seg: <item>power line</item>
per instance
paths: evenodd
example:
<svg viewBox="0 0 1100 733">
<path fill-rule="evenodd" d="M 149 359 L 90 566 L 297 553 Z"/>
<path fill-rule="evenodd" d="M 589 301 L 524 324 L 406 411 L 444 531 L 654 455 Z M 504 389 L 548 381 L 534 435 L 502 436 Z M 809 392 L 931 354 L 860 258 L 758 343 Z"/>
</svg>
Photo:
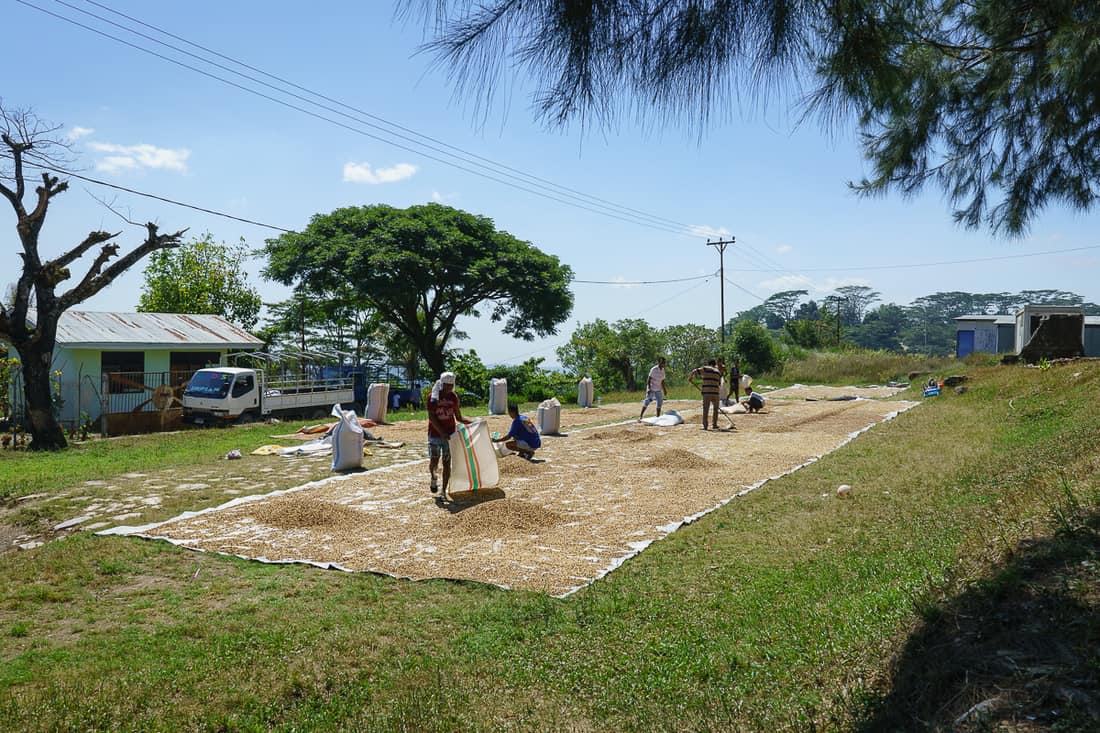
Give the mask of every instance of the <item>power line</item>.
<svg viewBox="0 0 1100 733">
<path fill-rule="evenodd" d="M 672 279 L 644 281 L 613 281 L 579 280 L 575 279 L 571 281 L 575 283 L 626 286 L 644 285 L 674 283 L 691 281 L 710 278 L 715 276 L 717 272 L 705 275 Z"/>
<path fill-rule="evenodd" d="M 226 213 L 187 203 L 154 194 L 140 191 L 86 176 L 67 170 L 56 167 L 27 163 L 26 167 L 50 171 L 82 180 L 87 182 L 182 207 L 233 220 L 286 233 L 293 233 L 293 230 L 240 217 Z"/>
<path fill-rule="evenodd" d="M 798 268 L 797 272 L 855 272 L 871 270 L 910 269 L 912 268 L 935 267 L 949 265 L 968 264 L 1008 260 L 1100 249 L 1100 244 L 1079 247 L 990 257 L 942 261 L 873 266 L 848 267 Z M 729 268 L 733 271 L 742 272 L 768 272 L 768 270 L 741 268 Z"/>
<path fill-rule="evenodd" d="M 86 182 L 145 197 L 189 209 L 241 222 L 286 233 L 296 233 L 292 230 L 237 216 L 200 206 L 137 190 L 97 179 L 58 167 L 32 163 L 24 163 L 26 168 L 51 171 L 59 174 L 73 177 Z M 572 283 L 620 286 L 631 286 L 654 285 L 694 281 L 713 277 L 716 273 L 712 274 L 662 280 L 642 281 L 608 281 L 572 279 Z"/>
<path fill-rule="evenodd" d="M 714 274 L 706 276 L 707 280 L 703 282 L 693 285 L 653 305 L 628 315 L 623 318 L 633 318 L 651 311 L 687 294 L 706 284 Z M 569 343 L 572 338 L 519 355 L 510 357 L 503 360 L 505 363 L 514 361 L 518 359 L 522 359 L 554 349 Z"/>
<path fill-rule="evenodd" d="M 594 197 L 568 193 L 548 192 L 546 185 L 532 182 L 511 174 L 499 171 L 485 171 L 483 165 L 374 125 L 244 74 L 102 17 L 57 0 L 61 4 L 74 10 L 174 50 L 188 57 L 221 69 L 312 105 L 350 119 L 361 125 L 365 125 L 391 136 L 407 140 L 413 144 L 462 161 L 458 163 L 339 121 L 181 61 L 68 17 L 51 11 L 24 0 L 15 0 L 20 4 L 98 35 L 240 90 L 372 139 L 465 172 L 550 200 L 635 225 L 679 235 L 690 234 L 690 227 L 677 223 L 673 225 L 661 223 L 660 218 L 645 214 L 652 221 L 640 221 L 624 211 L 616 211 L 597 203 L 589 205 L 568 199 L 586 200 Z M 523 182 L 515 183 L 498 177 L 504 176 Z M 483 168 L 478 170 L 462 163 Z M 612 204 L 619 209 L 626 209 L 620 205 Z"/>
<path fill-rule="evenodd" d="M 667 224 L 686 229 L 693 229 L 690 225 L 616 203 L 540 177 L 443 141 L 311 89 L 175 34 L 93 0 L 85 0 L 85 2 L 193 47 L 291 87 L 402 131 L 481 161 L 498 168 L 570 193 Z M 61 4 L 131 32 L 195 58 L 201 58 L 151 37 L 138 33 L 132 29 L 114 23 L 97 15 L 77 8 L 62 0 L 55 0 Z M 203 58 L 206 62 L 255 81 L 271 88 L 277 88 Z"/>
<path fill-rule="evenodd" d="M 759 296 L 740 285 L 725 277 L 725 281 L 732 286 L 738 289 L 756 299 L 762 302 L 766 302 L 766 299 Z"/>
</svg>

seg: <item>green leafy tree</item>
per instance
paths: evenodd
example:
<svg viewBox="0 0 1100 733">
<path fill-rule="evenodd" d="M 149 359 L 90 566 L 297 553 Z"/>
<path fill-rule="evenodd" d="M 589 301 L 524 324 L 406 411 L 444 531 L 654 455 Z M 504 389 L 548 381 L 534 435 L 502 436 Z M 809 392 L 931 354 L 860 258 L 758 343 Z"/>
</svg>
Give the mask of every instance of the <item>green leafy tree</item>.
<svg viewBox="0 0 1100 733">
<path fill-rule="evenodd" d="M 580 376 L 590 375 L 603 390 L 625 389 L 629 391 L 637 391 L 643 369 L 648 370 L 661 354 L 661 340 L 656 330 L 642 319 L 625 319 L 609 324 L 601 319 L 597 321 L 580 326 L 575 330 L 569 342 L 556 351 L 559 359 L 566 370 Z"/>
<path fill-rule="evenodd" d="M 217 244 L 208 231 L 200 237 L 171 250 L 161 250 L 151 254 L 144 270 L 145 281 L 137 310 L 144 312 L 208 314 L 218 315 L 247 330 L 255 328 L 262 302 L 257 289 L 248 284 L 243 265 L 249 255 L 243 239 L 236 245 Z"/>
<path fill-rule="evenodd" d="M 816 99 L 827 111 L 856 110 L 864 137 L 864 151 L 874 172 L 856 188 L 871 195 L 894 190 L 910 196 L 929 182 L 939 186 L 953 203 L 955 220 L 973 228 L 984 225 L 1004 234 L 1022 234 L 1032 217 L 1055 200 L 1082 211 L 1095 205 L 1100 177 L 1100 146 L 1096 146 L 1096 127 L 1100 112 L 1100 49 L 1094 40 L 1100 35 L 1100 4 L 1087 0 L 997 0 L 888 2 L 884 0 L 852 0 L 838 3 L 831 23 L 825 24 L 817 70 L 822 83 Z"/>
<path fill-rule="evenodd" d="M 767 315 L 767 327 L 776 329 L 782 328 L 784 324 L 793 319 L 795 311 L 801 299 L 809 294 L 807 290 L 790 290 L 776 293 L 766 299 L 763 305 Z"/>
<path fill-rule="evenodd" d="M 719 352 L 720 341 L 717 329 L 694 324 L 668 326 L 658 333 L 663 344 L 662 350 L 667 360 L 668 384 L 682 383 L 691 370 L 706 363 L 707 358 L 715 357 Z"/>
<path fill-rule="evenodd" d="M 314 216 L 302 233 L 288 233 L 267 241 L 265 276 L 284 284 L 306 285 L 321 292 L 354 284 L 366 303 L 422 356 L 434 374 L 443 371 L 450 342 L 455 337 L 458 318 L 478 316 L 484 308 L 492 321 L 502 322 L 504 332 L 525 340 L 553 334 L 572 309 L 573 297 L 568 287 L 573 271 L 531 244 L 495 228 L 491 219 L 434 203 L 401 209 L 383 205 L 342 208 L 328 214 Z"/>
<path fill-rule="evenodd" d="M 507 379 L 509 400 L 519 402 L 539 402 L 554 396 L 560 381 L 553 373 L 542 366 L 545 359 L 541 357 L 533 357 L 517 365 L 497 365 L 488 370 L 492 377 Z"/>
<path fill-rule="evenodd" d="M 362 301 L 357 291 L 346 288 L 335 292 L 321 293 L 302 290 L 286 301 L 268 304 L 264 328 L 259 333 L 269 348 L 290 351 L 297 350 L 328 355 L 333 361 L 369 365 L 386 361 L 384 345 L 388 332 L 377 313 Z"/>
<path fill-rule="evenodd" d="M 897 351 L 902 350 L 902 338 L 909 321 L 907 310 L 895 304 L 883 304 L 867 313 L 862 323 L 851 330 L 849 337 L 857 345 L 866 349 Z"/>
<path fill-rule="evenodd" d="M 759 324 L 749 321 L 741 321 L 736 327 L 733 334 L 733 344 L 742 361 L 741 368 L 743 373 L 762 373 L 774 371 L 782 365 L 782 353 L 780 347 L 765 328 Z"/>
<path fill-rule="evenodd" d="M 156 224 L 145 224 L 145 241 L 113 262 L 121 247 L 114 241 L 120 234 L 93 230 L 81 241 L 51 259 L 44 258 L 41 235 L 52 201 L 68 189 L 68 183 L 46 169 L 39 174 L 37 186 L 27 178 L 26 166 L 67 166 L 68 146 L 59 134 L 60 127 L 47 124 L 29 110 L 7 109 L 0 103 L 0 193 L 13 210 L 22 266 L 11 298 L 0 304 L 0 341 L 11 345 L 19 354 L 32 450 L 52 450 L 67 447 L 66 437 L 54 414 L 55 398 L 51 368 L 60 314 L 95 295 L 149 254 L 178 245 L 184 231 L 161 235 Z M 66 291 L 58 292 L 60 286 L 74 276 L 70 267 L 93 249 L 99 249 L 87 269 Z"/>
<path fill-rule="evenodd" d="M 830 336 L 834 329 L 830 321 L 820 320 L 795 319 L 784 323 L 785 337 L 790 343 L 805 349 L 816 349 L 821 348 L 827 344 Z"/>
<path fill-rule="evenodd" d="M 746 321 L 756 323 L 763 325 L 767 320 L 767 310 L 763 303 L 743 311 L 739 312 L 727 321 L 726 328 L 726 335 L 732 334 L 739 323 Z"/>
<path fill-rule="evenodd" d="M 506 82 L 506 66 L 513 63 L 535 81 L 534 107 L 554 124 L 594 118 L 609 124 L 625 112 L 655 111 L 660 117 L 705 126 L 713 113 L 723 119 L 743 98 L 760 101 L 793 87 L 813 89 L 809 104 L 828 123 L 854 117 L 872 173 L 855 187 L 868 196 L 893 191 L 909 196 L 931 183 L 948 195 L 955 220 L 969 227 L 987 226 L 1000 233 L 1019 234 L 1043 207 L 1056 201 L 1084 211 L 1095 205 L 1100 189 L 1100 149 L 1095 140 L 1100 107 L 1100 4 L 1090 0 L 744 0 L 704 3 L 699 0 L 598 0 L 559 3 L 506 0 L 404 0 L 405 7 L 421 9 L 428 28 L 439 35 L 428 45 L 451 69 L 459 84 L 487 103 Z"/>
<path fill-rule="evenodd" d="M 855 285 L 850 285 L 836 288 L 836 297 L 840 299 L 841 307 L 841 317 L 845 326 L 854 326 L 861 323 L 871 305 L 880 299 L 880 293 L 867 286 Z"/>
<path fill-rule="evenodd" d="M 465 352 L 452 355 L 446 368 L 456 374 L 456 385 L 459 389 L 482 396 L 487 394 L 490 373 L 474 349 Z"/>
</svg>

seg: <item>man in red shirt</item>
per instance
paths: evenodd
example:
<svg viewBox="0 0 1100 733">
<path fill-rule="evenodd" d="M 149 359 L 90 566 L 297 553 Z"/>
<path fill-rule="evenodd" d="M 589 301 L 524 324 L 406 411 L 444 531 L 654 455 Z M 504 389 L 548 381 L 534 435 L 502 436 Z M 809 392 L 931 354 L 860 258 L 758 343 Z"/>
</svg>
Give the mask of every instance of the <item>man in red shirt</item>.
<svg viewBox="0 0 1100 733">
<path fill-rule="evenodd" d="M 428 404 L 428 439 L 430 480 L 430 491 L 435 497 L 438 504 L 446 500 L 450 474 L 451 459 L 449 447 L 449 440 L 456 428 L 457 420 L 469 425 L 471 421 L 461 416 L 459 399 L 455 391 L 455 373 L 445 371 L 433 387 Z M 442 459 L 442 490 L 436 479 L 436 469 Z"/>
</svg>

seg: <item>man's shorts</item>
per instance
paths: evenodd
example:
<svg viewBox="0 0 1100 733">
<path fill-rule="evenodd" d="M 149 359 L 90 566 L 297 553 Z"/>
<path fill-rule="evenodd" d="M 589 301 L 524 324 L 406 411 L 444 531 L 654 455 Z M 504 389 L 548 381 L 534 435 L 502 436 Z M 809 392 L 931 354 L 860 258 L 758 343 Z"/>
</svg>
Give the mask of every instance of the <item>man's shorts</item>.
<svg viewBox="0 0 1100 733">
<path fill-rule="evenodd" d="M 750 397 L 748 401 L 750 406 L 754 409 L 758 410 L 763 408 L 764 404 L 764 400 L 755 393 L 753 393 Z"/>
<path fill-rule="evenodd" d="M 449 439 L 433 436 L 428 436 L 428 450 L 430 459 L 436 459 L 440 458 L 449 463 L 450 459 Z"/>
<path fill-rule="evenodd" d="M 527 441 L 519 439 L 515 439 L 515 443 L 518 448 L 527 451 L 533 452 L 536 450 L 530 446 Z"/>
<path fill-rule="evenodd" d="M 663 394 L 661 390 L 648 390 L 642 407 L 647 407 L 650 403 L 655 401 L 657 404 L 657 409 L 660 410 L 663 404 Z"/>
</svg>

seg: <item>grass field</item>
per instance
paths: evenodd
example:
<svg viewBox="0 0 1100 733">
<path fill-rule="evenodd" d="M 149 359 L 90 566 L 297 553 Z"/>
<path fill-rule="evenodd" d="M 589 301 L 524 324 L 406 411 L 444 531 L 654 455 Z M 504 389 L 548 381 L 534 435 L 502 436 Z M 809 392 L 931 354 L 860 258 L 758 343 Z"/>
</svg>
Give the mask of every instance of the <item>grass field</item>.
<svg viewBox="0 0 1100 733">
<path fill-rule="evenodd" d="M 453 581 L 411 582 L 193 553 L 160 543 L 78 533 L 27 551 L 0 554 L 0 720 L 11 730 L 500 730 L 803 730 L 986 729 L 1018 721 L 1021 730 L 1092 730 L 1100 713 L 1100 520 L 1100 363 L 1077 362 L 1042 368 L 968 366 L 970 391 L 931 399 L 806 468 L 769 484 L 677 531 L 595 584 L 564 600 Z M 174 437 L 110 441 L 86 454 L 0 458 L 0 487 L 18 483 L 18 492 L 49 491 L 85 476 L 101 477 L 228 450 L 234 431 L 206 431 L 195 448 Z M 851 500 L 834 498 L 839 483 L 853 485 Z M 954 723 L 978 702 L 986 706 Z"/>
</svg>

